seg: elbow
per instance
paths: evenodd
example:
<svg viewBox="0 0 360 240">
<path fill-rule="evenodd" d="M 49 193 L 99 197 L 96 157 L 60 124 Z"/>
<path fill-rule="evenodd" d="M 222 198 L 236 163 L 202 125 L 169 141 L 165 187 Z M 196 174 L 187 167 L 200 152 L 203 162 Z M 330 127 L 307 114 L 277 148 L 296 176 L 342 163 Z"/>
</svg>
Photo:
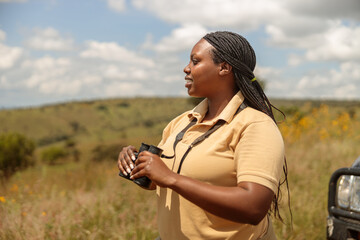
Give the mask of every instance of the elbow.
<svg viewBox="0 0 360 240">
<path fill-rule="evenodd" d="M 235 216 L 233 213 L 233 216 L 231 220 L 240 223 L 254 225 L 254 226 L 259 224 L 265 217 L 266 216 L 268 211 L 256 208 L 250 209 L 252 208 L 249 208 L 245 210 L 247 211 L 240 210 Z"/>
<path fill-rule="evenodd" d="M 239 223 L 253 225 L 255 226 L 259 224 L 265 217 L 267 213 L 268 212 L 258 211 L 251 211 L 243 212 L 244 211 L 240 212 L 235 215 L 234 216 L 234 212 L 232 213 L 232 217 L 228 217 L 227 219 Z"/>
<path fill-rule="evenodd" d="M 268 212 L 259 211 L 255 211 L 251 213 L 250 212 L 247 223 L 251 225 L 258 225 L 265 217 L 267 213 Z"/>
<path fill-rule="evenodd" d="M 248 224 L 256 226 L 257 225 L 265 218 L 263 217 L 261 218 L 254 218 L 249 220 Z"/>
</svg>

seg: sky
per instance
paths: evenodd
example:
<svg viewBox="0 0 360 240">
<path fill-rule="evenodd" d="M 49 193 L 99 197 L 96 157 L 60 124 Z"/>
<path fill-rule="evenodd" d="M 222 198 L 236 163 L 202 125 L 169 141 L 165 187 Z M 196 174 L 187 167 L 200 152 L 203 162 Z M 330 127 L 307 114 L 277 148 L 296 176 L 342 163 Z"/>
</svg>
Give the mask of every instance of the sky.
<svg viewBox="0 0 360 240">
<path fill-rule="evenodd" d="M 266 81 L 265 92 L 269 98 L 360 100 L 360 0 L 354 0 L 197 0 L 30 0 L 0 0 L 0 108 L 28 107 L 52 104 L 62 102 L 114 98 L 160 96 L 187 96 L 183 69 L 189 61 L 189 56 L 193 45 L 207 33 L 220 30 L 233 31 L 247 38 L 257 54 L 256 77 Z"/>
</svg>

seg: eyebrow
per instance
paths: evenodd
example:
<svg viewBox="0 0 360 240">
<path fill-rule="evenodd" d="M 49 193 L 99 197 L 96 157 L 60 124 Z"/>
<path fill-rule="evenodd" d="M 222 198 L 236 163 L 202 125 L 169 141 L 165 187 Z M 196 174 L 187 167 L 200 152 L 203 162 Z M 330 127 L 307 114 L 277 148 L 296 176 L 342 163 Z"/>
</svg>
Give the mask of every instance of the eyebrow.
<svg viewBox="0 0 360 240">
<path fill-rule="evenodd" d="M 194 57 L 198 57 L 198 54 L 196 53 L 194 53 L 190 55 L 190 59 L 193 59 Z"/>
</svg>

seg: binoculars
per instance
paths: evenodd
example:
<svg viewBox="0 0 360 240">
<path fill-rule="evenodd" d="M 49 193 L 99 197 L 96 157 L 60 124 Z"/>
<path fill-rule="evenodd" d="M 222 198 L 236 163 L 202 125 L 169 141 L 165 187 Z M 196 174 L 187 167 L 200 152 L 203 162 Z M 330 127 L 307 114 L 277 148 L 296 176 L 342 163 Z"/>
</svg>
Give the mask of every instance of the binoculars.
<svg viewBox="0 0 360 240">
<path fill-rule="evenodd" d="M 134 154 L 136 159 L 132 162 L 135 162 L 138 157 L 139 153 L 143 151 L 148 151 L 159 156 L 162 154 L 163 150 L 153 145 L 149 145 L 144 143 L 142 143 L 139 149 L 139 152 L 135 152 Z M 148 177 L 144 176 L 133 180 L 130 179 L 130 175 L 124 175 L 120 170 L 119 175 L 119 176 L 132 181 L 138 185 L 142 187 L 147 189 L 150 187 L 151 181 Z"/>
</svg>

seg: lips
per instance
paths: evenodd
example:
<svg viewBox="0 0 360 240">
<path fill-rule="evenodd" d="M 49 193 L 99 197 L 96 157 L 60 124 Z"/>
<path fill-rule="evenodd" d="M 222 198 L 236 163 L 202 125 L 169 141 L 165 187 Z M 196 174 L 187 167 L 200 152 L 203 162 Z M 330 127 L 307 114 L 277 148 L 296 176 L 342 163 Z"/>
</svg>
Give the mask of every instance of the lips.
<svg viewBox="0 0 360 240">
<path fill-rule="evenodd" d="M 185 81 L 186 81 L 185 87 L 188 87 L 186 88 L 190 87 L 193 82 L 194 81 L 190 78 L 189 77 L 185 77 Z"/>
</svg>

